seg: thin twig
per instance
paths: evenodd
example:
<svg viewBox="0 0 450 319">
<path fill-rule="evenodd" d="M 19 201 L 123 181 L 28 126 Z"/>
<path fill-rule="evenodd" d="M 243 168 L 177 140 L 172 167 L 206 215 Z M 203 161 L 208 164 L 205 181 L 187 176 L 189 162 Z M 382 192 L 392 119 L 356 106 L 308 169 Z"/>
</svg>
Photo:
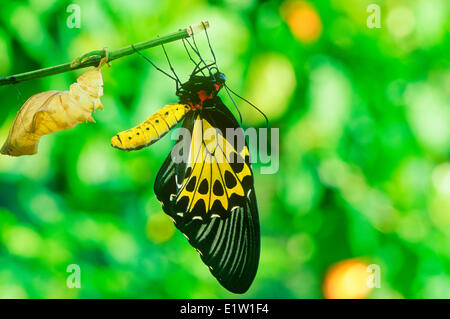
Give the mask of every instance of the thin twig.
<svg viewBox="0 0 450 319">
<path fill-rule="evenodd" d="M 102 58 L 105 57 L 105 50 L 96 50 L 90 52 L 71 62 L 55 66 L 50 67 L 8 76 L 0 78 L 0 85 L 6 85 L 35 79 L 87 67 L 92 66 L 97 66 Z M 137 43 L 133 45 L 137 50 L 141 50 L 187 38 L 198 32 L 202 31 L 210 25 L 207 20 L 203 24 L 201 23 L 187 27 L 176 32 L 163 36 L 157 37 L 153 39 Z M 134 54 L 136 51 L 131 45 L 120 49 L 108 51 L 108 61 L 112 61 L 128 55 Z"/>
</svg>

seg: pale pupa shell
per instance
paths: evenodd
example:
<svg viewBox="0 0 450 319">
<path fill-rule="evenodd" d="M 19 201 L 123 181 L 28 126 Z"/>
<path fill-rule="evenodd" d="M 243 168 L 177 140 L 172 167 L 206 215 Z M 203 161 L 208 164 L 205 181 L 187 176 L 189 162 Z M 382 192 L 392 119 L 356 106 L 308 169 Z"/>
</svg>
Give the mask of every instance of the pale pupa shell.
<svg viewBox="0 0 450 319">
<path fill-rule="evenodd" d="M 76 83 L 71 85 L 69 91 L 49 91 L 36 94 L 30 97 L 24 104 L 19 111 L 10 130 L 8 137 L 1 150 L 0 153 L 13 156 L 30 155 L 37 153 L 38 143 L 41 136 L 65 129 L 71 128 L 75 126 L 79 123 L 90 121 L 95 122 L 92 116 L 92 112 L 98 108 L 103 109 L 99 98 L 103 95 L 103 82 L 100 68 L 95 68 L 87 71 L 78 78 Z"/>
</svg>

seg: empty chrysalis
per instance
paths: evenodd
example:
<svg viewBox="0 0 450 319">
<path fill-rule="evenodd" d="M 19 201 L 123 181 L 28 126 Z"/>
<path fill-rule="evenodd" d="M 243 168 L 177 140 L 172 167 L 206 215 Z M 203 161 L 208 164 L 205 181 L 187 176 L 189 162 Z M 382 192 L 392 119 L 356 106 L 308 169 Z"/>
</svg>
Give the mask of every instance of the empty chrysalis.
<svg viewBox="0 0 450 319">
<path fill-rule="evenodd" d="M 107 56 L 100 61 L 98 66 L 87 71 L 78 78 L 76 83 L 71 84 L 69 91 L 48 91 L 36 94 L 30 97 L 24 104 L 19 111 L 9 132 L 9 135 L 0 152 L 2 154 L 13 156 L 32 155 L 37 153 L 39 140 L 42 136 L 61 130 L 75 127 L 79 123 L 90 121 L 95 122 L 92 116 L 92 112 L 98 108 L 103 109 L 100 98 L 103 94 L 103 81 L 101 72 L 101 68 L 107 61 Z"/>
</svg>

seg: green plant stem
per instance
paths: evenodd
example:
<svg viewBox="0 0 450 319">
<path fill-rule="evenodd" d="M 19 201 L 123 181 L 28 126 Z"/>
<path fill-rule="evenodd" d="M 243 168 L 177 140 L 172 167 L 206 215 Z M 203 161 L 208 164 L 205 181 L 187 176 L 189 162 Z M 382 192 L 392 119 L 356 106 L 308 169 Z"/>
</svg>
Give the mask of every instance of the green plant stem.
<svg viewBox="0 0 450 319">
<path fill-rule="evenodd" d="M 13 84 L 57 74 L 91 66 L 97 66 L 102 58 L 105 57 L 105 50 L 96 50 L 90 52 L 71 62 L 46 68 L 40 69 L 0 78 L 0 86 L 3 85 Z M 134 44 L 134 46 L 137 50 L 141 50 L 172 42 L 189 37 L 198 32 L 204 30 L 203 26 L 207 28 L 209 25 L 208 21 L 185 28 L 170 34 Z M 108 51 L 108 62 L 118 59 L 125 56 L 130 55 L 136 52 L 131 45 L 117 50 Z M 76 63 L 77 60 L 81 62 Z"/>
</svg>

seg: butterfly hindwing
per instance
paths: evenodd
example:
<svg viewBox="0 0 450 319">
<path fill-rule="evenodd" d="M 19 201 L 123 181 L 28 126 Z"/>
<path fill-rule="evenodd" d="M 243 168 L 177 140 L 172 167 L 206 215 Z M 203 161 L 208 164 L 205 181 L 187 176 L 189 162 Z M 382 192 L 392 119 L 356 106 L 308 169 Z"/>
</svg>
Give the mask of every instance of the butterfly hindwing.
<svg viewBox="0 0 450 319">
<path fill-rule="evenodd" d="M 200 111 L 192 112 L 186 115 L 183 125 L 190 132 L 191 138 L 177 142 L 185 144 L 185 161 L 175 163 L 171 155 L 169 155 L 159 172 L 155 182 L 155 192 L 158 198 L 162 202 L 164 211 L 173 219 L 177 228 L 185 234 L 191 244 L 199 253 L 203 261 L 223 286 L 233 292 L 242 293 L 248 289 L 255 276 L 259 259 L 260 241 L 258 213 L 248 149 L 239 126 L 231 113 L 223 104 L 218 96 L 209 105 Z M 236 131 L 242 138 L 241 143 L 237 143 L 225 133 L 227 128 L 237 129 Z"/>
</svg>

